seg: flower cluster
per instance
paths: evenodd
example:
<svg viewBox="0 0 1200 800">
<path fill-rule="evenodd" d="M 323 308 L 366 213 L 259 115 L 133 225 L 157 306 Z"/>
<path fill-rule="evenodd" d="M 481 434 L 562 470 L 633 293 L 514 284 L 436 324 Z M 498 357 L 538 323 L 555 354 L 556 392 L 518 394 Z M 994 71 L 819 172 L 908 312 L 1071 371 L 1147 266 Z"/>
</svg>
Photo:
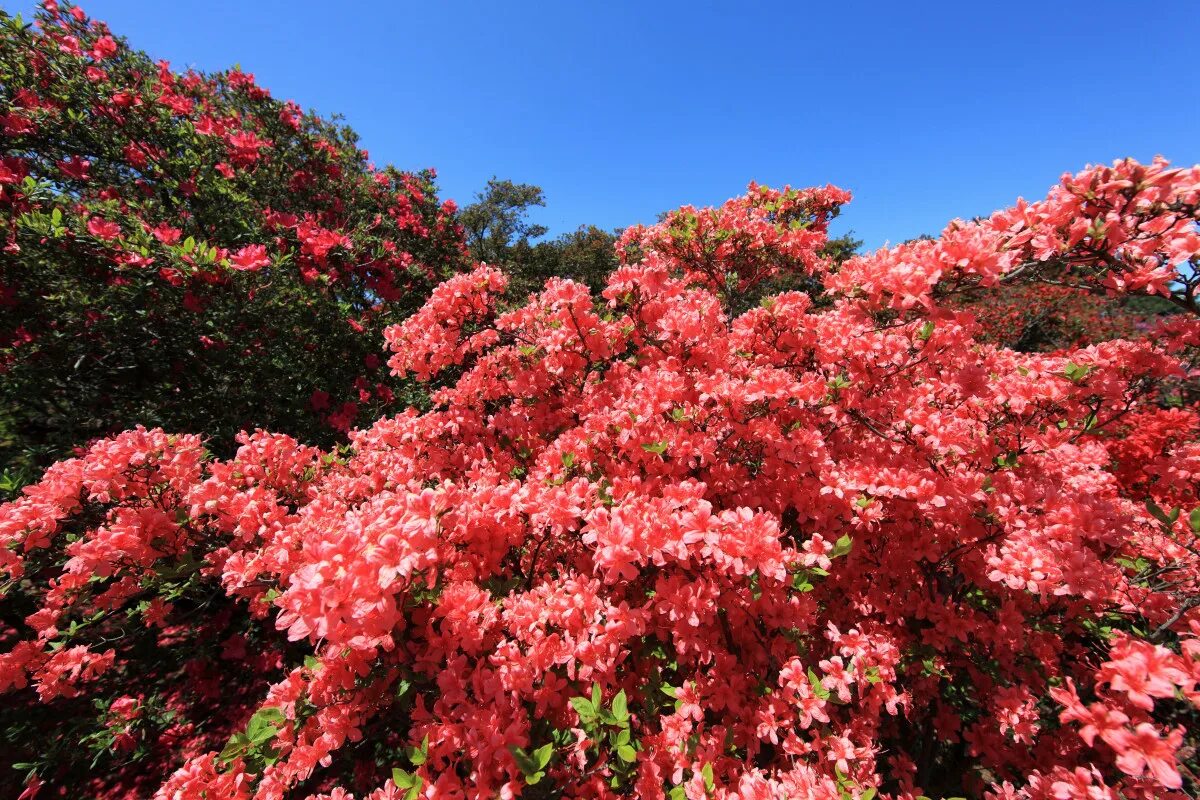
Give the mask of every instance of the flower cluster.
<svg viewBox="0 0 1200 800">
<path fill-rule="evenodd" d="M 901 309 L 931 305 L 934 300 L 974 286 L 994 286 L 1002 282 L 1037 280 L 1046 283 L 1114 293 L 1138 292 L 1172 298 L 1194 312 L 1197 276 L 1178 273 L 1177 266 L 1194 258 L 1200 249 L 1200 236 L 1195 229 L 1197 201 L 1200 197 L 1200 167 L 1173 169 L 1161 158 L 1147 166 L 1129 159 L 1072 176 L 1067 174 L 1042 202 L 1023 202 L 976 222 L 953 221 L 937 239 L 924 239 L 855 259 L 825 281 L 828 288 L 867 297 L 874 303 Z"/>
<path fill-rule="evenodd" d="M 850 193 L 833 186 L 800 190 L 787 187 L 780 191 L 752 183 L 744 196 L 729 200 L 718 208 L 697 209 L 689 205 L 669 213 L 656 226 L 636 226 L 625 229 L 616 246 L 622 263 L 660 260 L 669 269 L 682 271 L 689 279 L 715 292 L 743 293 L 779 273 L 817 273 L 829 264 L 817 254 L 827 239 L 828 224 L 850 198 Z"/>
<path fill-rule="evenodd" d="M 213 458 L 198 437 L 137 428 L 56 465 L 0 513 L 5 628 L 0 629 L 1 725 L 22 747 L 25 794 L 85 784 L 96 797 L 343 799 L 540 797 L 833 798 L 982 796 L 1006 800 L 1183 797 L 1200 787 L 1200 418 L 1195 407 L 1196 319 L 1167 316 L 1151 334 L 1023 352 L 999 345 L 955 292 L 973 282 L 1069 280 L 1107 291 L 1167 293 L 1187 308 L 1196 255 L 1197 171 L 1124 162 L 1070 176 L 1044 200 L 835 268 L 816 257 L 840 189 L 774 192 L 760 187 L 716 210 L 683 210 L 623 238 L 624 261 L 599 297 L 572 281 L 553 279 L 523 307 L 504 306 L 505 276 L 487 265 L 443 283 L 416 315 L 386 332 L 394 372 L 435 383 L 431 408 L 382 419 L 328 452 L 262 431 L 242 435 L 231 459 Z M 730 296 L 773 270 L 821 274 L 831 297 L 784 292 L 735 317 Z M 296 219 L 307 257 L 331 259 L 346 242 L 318 223 Z"/>
</svg>

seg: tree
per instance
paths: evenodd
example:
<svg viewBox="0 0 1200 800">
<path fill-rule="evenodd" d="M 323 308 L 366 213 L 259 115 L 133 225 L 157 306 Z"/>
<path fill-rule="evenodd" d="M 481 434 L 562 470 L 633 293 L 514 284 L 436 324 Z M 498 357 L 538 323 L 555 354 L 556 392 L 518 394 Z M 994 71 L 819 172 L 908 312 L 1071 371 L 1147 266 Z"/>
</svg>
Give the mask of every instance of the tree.
<svg viewBox="0 0 1200 800">
<path fill-rule="evenodd" d="M 411 173 L 372 167 L 351 130 L 275 99 L 239 68 L 214 75 L 174 73 L 164 61 L 157 64 L 78 10 L 48 3 L 37 28 L 0 15 L 0 115 L 5 154 L 0 164 L 0 412 L 0 456 L 9 470 L 40 466 L 90 440 L 140 424 L 211 435 L 217 449 L 228 447 L 238 430 L 265 427 L 324 444 L 396 395 L 420 403 L 420 395 L 382 372 L 377 354 L 382 329 L 417 309 L 431 286 L 467 264 L 453 203 L 438 203 L 433 171 Z"/>
<path fill-rule="evenodd" d="M 548 228 L 530 223 L 528 215 L 531 208 L 546 205 L 541 187 L 493 178 L 485 190 L 477 194 L 476 202 L 463 209 L 459 219 L 466 233 L 472 255 L 479 261 L 503 266 L 509 278 L 508 296 L 515 302 L 522 302 L 531 294 L 540 290 L 551 277 L 567 277 L 585 284 L 597 292 L 602 288 L 609 274 L 618 264 L 614 249 L 620 230 L 610 233 L 592 225 L 584 225 L 553 240 L 531 241 L 547 235 Z"/>
<path fill-rule="evenodd" d="M 1068 176 L 1043 199 L 950 227 L 939 237 L 833 263 L 823 256 L 828 221 L 848 194 L 834 187 L 777 190 L 759 186 L 713 210 L 686 207 L 620 237 L 621 261 L 599 298 L 578 282 L 555 279 L 522 306 L 510 306 L 504 272 L 487 264 L 440 284 L 419 312 L 385 333 L 395 373 L 437 383 L 428 411 L 409 409 L 353 434 L 348 446 L 325 451 L 262 432 L 243 436 L 231 460 L 207 455 L 198 437 L 131 430 L 55 466 L 18 501 L 0 507 L 0 569 L 5 575 L 0 730 L 23 760 L 22 783 L 104 796 L 263 798 L 530 797 L 1101 798 L 1187 795 L 1200 787 L 1200 412 L 1176 398 L 1197 372 L 1200 320 L 1186 280 L 1200 258 L 1200 169 L 1124 161 Z M 953 304 L 964 288 L 1041 284 L 1048 279 L 1131 295 L 1167 297 L 1185 312 L 1161 321 L 1154 335 L 1027 354 L 980 339 L 977 319 Z M 812 273 L 829 297 L 786 291 L 737 316 L 729 308 L 761 283 L 789 273 Z"/>
<path fill-rule="evenodd" d="M 545 206 L 544 192 L 540 187 L 529 184 L 515 184 L 511 180 L 492 177 L 484 190 L 476 194 L 476 201 L 462 209 L 458 218 L 466 233 L 466 240 L 474 260 L 502 264 L 508 260 L 510 249 L 516 246 L 528 246 L 530 240 L 543 236 L 548 230 L 543 226 L 531 223 L 528 219 L 529 210 L 536 206 Z"/>
<path fill-rule="evenodd" d="M 552 277 L 562 277 L 577 281 L 597 292 L 603 288 L 609 275 L 619 265 L 614 248 L 621 231 L 608 232 L 589 224 L 551 240 L 538 242 L 534 245 L 519 245 L 511 249 L 509 259 L 505 261 L 505 270 L 509 278 L 509 293 L 512 298 L 523 301 L 529 294 L 539 292 Z"/>
</svg>

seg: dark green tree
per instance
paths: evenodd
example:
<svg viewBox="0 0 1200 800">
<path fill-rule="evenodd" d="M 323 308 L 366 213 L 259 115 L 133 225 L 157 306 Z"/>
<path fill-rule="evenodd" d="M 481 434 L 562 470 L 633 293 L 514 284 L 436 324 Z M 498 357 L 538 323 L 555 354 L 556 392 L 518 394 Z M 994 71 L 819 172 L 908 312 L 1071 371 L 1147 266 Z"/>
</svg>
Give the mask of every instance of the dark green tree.
<svg viewBox="0 0 1200 800">
<path fill-rule="evenodd" d="M 529 245 L 530 241 L 545 235 L 548 228 L 531 222 L 528 217 L 531 208 L 546 205 L 543 189 L 531 184 L 519 184 L 507 179 L 491 178 L 485 189 L 477 193 L 475 202 L 463 208 L 459 216 L 459 222 L 463 227 L 471 254 L 477 260 L 499 265 L 510 263 L 512 247 Z"/>
<path fill-rule="evenodd" d="M 34 27 L 0 11 L 0 250 L 0 493 L 11 489 L 28 472 L 91 440 L 138 424 L 209 435 L 214 450 L 232 447 L 236 432 L 261 427 L 329 445 L 351 424 L 375 418 L 387 407 L 422 400 L 412 385 L 391 378 L 384 363 L 382 330 L 419 307 L 432 287 L 466 264 L 466 249 L 451 205 L 439 203 L 433 173 L 372 168 L 349 128 L 277 99 L 238 68 L 216 74 L 176 73 L 92 22 L 51 5 Z"/>
<path fill-rule="evenodd" d="M 539 242 L 535 245 L 520 244 L 512 249 L 510 265 L 510 293 L 516 298 L 523 298 L 528 294 L 540 290 L 548 279 L 555 277 L 567 278 L 586 285 L 597 295 L 603 288 L 608 276 L 619 264 L 614 247 L 620 231 L 606 231 L 593 225 L 586 225 L 551 240 Z"/>
<path fill-rule="evenodd" d="M 493 177 L 476 196 L 476 201 L 461 210 L 459 217 L 473 259 L 503 267 L 510 279 L 509 295 L 515 300 L 522 300 L 529 294 L 540 290 L 551 277 L 567 278 L 586 284 L 596 293 L 602 289 L 608 275 L 618 264 L 614 247 L 620 231 L 606 231 L 593 225 L 585 225 L 551 240 L 534 241 L 547 234 L 547 227 L 530 222 L 529 215 L 532 208 L 546 206 L 545 196 L 541 187 Z"/>
</svg>

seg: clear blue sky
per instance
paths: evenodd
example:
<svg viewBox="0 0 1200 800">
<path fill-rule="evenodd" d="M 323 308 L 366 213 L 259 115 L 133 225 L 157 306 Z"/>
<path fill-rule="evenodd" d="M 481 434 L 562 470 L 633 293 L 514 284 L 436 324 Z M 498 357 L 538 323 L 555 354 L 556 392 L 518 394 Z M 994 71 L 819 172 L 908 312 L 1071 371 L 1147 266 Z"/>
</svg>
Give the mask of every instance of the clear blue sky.
<svg viewBox="0 0 1200 800">
<path fill-rule="evenodd" d="M 239 63 L 277 96 L 326 113 L 341 112 L 377 162 L 439 169 L 442 194 L 466 203 L 492 174 L 544 186 L 549 208 L 536 216 L 556 234 L 587 222 L 610 228 L 654 219 L 657 212 L 686 203 L 711 204 L 740 193 L 750 179 L 779 186 L 836 183 L 856 194 L 835 229 L 854 229 L 869 247 L 937 231 L 951 218 L 986 213 L 1021 196 L 1038 197 L 1065 171 L 1127 155 L 1146 160 L 1159 153 L 1178 163 L 1200 163 L 1200 84 L 1195 79 L 1199 0 L 1076 0 L 916 2 L 583 2 L 579 0 L 485 2 L 314 2 L 274 0 L 92 0 L 81 5 L 139 47 L 178 66 L 213 70 Z M 0 1 L 8 10 L 28 13 L 33 3 Z"/>
</svg>

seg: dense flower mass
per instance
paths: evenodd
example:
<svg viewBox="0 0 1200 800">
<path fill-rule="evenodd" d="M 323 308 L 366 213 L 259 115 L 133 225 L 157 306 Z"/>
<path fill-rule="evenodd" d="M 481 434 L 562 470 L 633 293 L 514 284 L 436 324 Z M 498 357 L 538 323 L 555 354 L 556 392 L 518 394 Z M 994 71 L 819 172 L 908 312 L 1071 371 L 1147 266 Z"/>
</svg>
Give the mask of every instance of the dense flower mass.
<svg viewBox="0 0 1200 800">
<path fill-rule="evenodd" d="M 81 443 L 143 423 L 212 436 L 223 453 L 239 429 L 262 426 L 328 445 L 355 422 L 370 421 L 410 386 L 390 378 L 377 355 L 382 329 L 417 310 L 434 285 L 468 265 L 454 204 L 437 200 L 433 171 L 405 172 L 372 165 L 349 129 L 276 99 L 239 68 L 216 74 L 180 73 L 146 56 L 75 7 L 47 1 L 33 26 L 0 12 L 0 371 L 0 457 L 8 470 L 17 463 L 43 466 Z M 322 410 L 307 403 L 316 390 L 331 396 Z"/>
<path fill-rule="evenodd" d="M 262 431 L 242 435 L 233 458 L 214 459 L 198 437 L 136 428 L 57 465 L 0 512 L 0 565 L 5 587 L 0 683 L 7 750 L 24 754 L 13 790 L 48 797 L 57 789 L 103 797 L 346 799 L 542 797 L 750 798 L 1183 798 L 1200 790 L 1200 443 L 1194 387 L 1200 331 L 1194 298 L 1200 170 L 1124 161 L 1065 177 L 1046 199 L 948 227 L 943 236 L 835 264 L 818 258 L 828 218 L 849 196 L 834 188 L 801 192 L 758 188 L 716 210 L 685 209 L 622 237 L 623 262 L 601 295 L 557 278 L 521 307 L 504 307 L 505 275 L 484 264 L 441 285 L 418 314 L 386 331 L 393 371 L 433 382 L 432 408 L 384 418 L 328 452 Z M 1034 287 L 1048 281 L 1102 294 L 1159 293 L 1181 309 L 1138 334 L 1029 354 L 995 344 L 957 293 L 974 285 Z M 829 303 L 790 291 L 732 318 L 730 298 L 778 271 L 807 271 L 827 286 Z M 296 226 L 314 264 L 345 244 L 327 228 Z"/>
</svg>

